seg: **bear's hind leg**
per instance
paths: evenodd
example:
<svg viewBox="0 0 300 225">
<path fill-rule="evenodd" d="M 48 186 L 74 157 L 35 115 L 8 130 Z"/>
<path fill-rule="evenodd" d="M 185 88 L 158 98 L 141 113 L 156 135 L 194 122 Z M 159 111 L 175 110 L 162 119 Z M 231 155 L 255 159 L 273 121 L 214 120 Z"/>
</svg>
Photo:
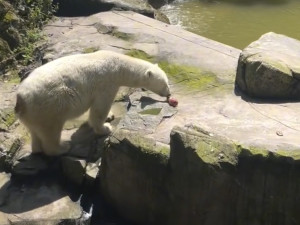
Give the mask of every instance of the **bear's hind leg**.
<svg viewBox="0 0 300 225">
<path fill-rule="evenodd" d="M 42 142 L 43 150 L 45 154 L 49 156 L 53 156 L 60 155 L 66 153 L 69 149 L 64 146 L 60 144 L 61 133 L 63 125 L 63 123 L 59 122 L 53 122 L 51 125 L 45 126 L 39 130 Z"/>
<path fill-rule="evenodd" d="M 41 139 L 37 136 L 35 132 L 31 130 L 30 132 L 31 136 L 31 142 L 32 152 L 33 154 L 42 152 L 43 150 L 42 143 Z"/>
</svg>

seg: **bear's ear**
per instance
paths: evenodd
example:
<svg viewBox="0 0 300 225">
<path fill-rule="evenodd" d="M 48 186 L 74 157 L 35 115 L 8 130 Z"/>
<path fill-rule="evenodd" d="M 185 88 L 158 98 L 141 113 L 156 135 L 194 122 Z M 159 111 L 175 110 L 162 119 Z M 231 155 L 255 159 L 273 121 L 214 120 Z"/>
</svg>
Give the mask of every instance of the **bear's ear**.
<svg viewBox="0 0 300 225">
<path fill-rule="evenodd" d="M 151 70 L 147 70 L 146 73 L 147 77 L 149 77 L 149 78 L 153 76 L 153 74 Z"/>
</svg>

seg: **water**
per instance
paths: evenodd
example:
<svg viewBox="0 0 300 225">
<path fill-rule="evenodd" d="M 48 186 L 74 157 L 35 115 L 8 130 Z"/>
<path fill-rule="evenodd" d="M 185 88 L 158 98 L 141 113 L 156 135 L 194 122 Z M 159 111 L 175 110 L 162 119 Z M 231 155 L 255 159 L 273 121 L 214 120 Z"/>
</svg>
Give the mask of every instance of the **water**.
<svg viewBox="0 0 300 225">
<path fill-rule="evenodd" d="M 263 34 L 271 31 L 289 36 L 300 40 L 300 0 L 289 0 L 285 3 L 279 4 L 265 4 L 261 3 L 245 4 L 238 4 L 221 2 L 217 1 L 212 3 L 206 2 L 199 0 L 178 0 L 170 5 L 163 6 L 162 10 L 169 18 L 172 24 L 177 24 L 190 31 L 200 35 L 240 49 L 242 49 L 253 41 L 258 39 Z"/>
</svg>

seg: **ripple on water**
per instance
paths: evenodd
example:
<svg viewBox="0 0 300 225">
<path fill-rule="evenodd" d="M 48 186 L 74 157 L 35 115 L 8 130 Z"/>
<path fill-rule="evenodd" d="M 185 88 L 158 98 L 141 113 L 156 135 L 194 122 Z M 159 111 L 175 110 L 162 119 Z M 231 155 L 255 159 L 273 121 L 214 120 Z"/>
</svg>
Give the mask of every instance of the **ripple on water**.
<svg viewBox="0 0 300 225">
<path fill-rule="evenodd" d="M 203 36 L 241 49 L 245 47 L 253 41 L 258 39 L 263 34 L 271 31 L 289 36 L 300 40 L 300 21 L 299 17 L 300 13 L 300 0 L 290 0 L 283 4 L 278 4 L 274 5 L 257 3 L 248 5 L 234 4 L 217 1 L 213 3 L 210 3 L 197 0 L 178 0 L 170 4 L 165 6 L 161 9 L 169 18 L 171 23 L 182 27 L 188 30 Z"/>
</svg>

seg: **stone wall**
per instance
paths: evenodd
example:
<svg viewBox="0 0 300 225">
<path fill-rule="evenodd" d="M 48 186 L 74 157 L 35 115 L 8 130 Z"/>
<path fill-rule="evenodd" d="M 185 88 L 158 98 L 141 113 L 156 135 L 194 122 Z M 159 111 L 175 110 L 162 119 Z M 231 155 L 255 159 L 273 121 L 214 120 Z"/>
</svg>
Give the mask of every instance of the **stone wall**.
<svg viewBox="0 0 300 225">
<path fill-rule="evenodd" d="M 242 146 L 232 142 L 196 127 L 187 127 L 183 128 L 175 127 L 172 132 L 170 146 L 161 146 L 153 140 L 141 137 L 136 134 L 129 134 L 124 131 L 117 132 L 110 142 L 110 148 L 106 150 L 101 167 L 101 189 L 110 203 L 125 217 L 140 224 L 160 224 L 185 225 L 202 224 L 208 225 L 257 224 L 287 225 L 300 223 L 299 211 L 300 205 L 298 200 L 300 196 L 300 179 L 298 175 L 300 171 L 299 157 L 296 152 L 289 152 L 273 153 L 263 149 Z"/>
</svg>

